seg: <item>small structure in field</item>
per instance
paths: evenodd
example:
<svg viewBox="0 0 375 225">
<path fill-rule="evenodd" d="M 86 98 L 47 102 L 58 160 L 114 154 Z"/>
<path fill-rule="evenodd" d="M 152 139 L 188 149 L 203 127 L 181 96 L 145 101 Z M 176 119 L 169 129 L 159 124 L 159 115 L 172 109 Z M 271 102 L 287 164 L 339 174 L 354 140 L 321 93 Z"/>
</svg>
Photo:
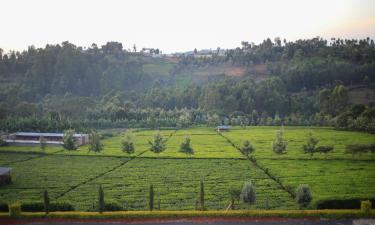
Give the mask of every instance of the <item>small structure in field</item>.
<svg viewBox="0 0 375 225">
<path fill-rule="evenodd" d="M 230 131 L 230 126 L 224 125 L 220 125 L 222 126 L 217 126 L 217 131 L 220 132 L 226 132 Z"/>
<path fill-rule="evenodd" d="M 0 186 L 10 184 L 11 182 L 11 176 L 10 174 L 11 168 L 4 167 L 0 167 Z"/>
<path fill-rule="evenodd" d="M 39 145 L 41 137 L 43 137 L 47 145 L 61 145 L 63 144 L 63 140 L 64 134 L 62 133 L 46 133 L 26 132 L 19 132 L 8 135 L 5 140 L 9 145 L 30 146 L 35 145 Z M 76 145 L 79 146 L 89 143 L 89 135 L 87 134 L 74 134 L 73 136 L 76 142 Z"/>
</svg>

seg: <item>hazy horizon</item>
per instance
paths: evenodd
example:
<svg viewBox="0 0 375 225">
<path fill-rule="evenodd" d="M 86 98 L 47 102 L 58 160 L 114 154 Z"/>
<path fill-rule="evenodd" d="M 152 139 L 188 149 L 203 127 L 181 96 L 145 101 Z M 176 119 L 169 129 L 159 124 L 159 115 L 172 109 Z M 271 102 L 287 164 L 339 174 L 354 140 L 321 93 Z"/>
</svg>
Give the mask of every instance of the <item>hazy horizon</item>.
<svg viewBox="0 0 375 225">
<path fill-rule="evenodd" d="M 52 2 L 44 0 L 30 1 L 21 0 L 11 1 L 0 0 L 1 11 L 3 18 L 0 23 L 1 30 L 0 41 L 0 47 L 6 52 L 13 50 L 21 51 L 32 45 L 38 48 L 43 47 L 47 44 L 58 44 L 64 41 L 68 41 L 79 46 L 88 47 L 93 43 L 102 45 L 109 41 L 117 41 L 122 43 L 125 49 L 131 48 L 135 44 L 138 50 L 144 47 L 158 48 L 166 53 L 190 51 L 195 48 L 200 49 L 232 48 L 240 46 L 241 41 L 246 41 L 258 43 L 267 38 L 273 39 L 277 37 L 291 41 L 311 38 L 319 36 L 326 39 L 333 37 L 346 38 L 375 38 L 375 1 L 366 0 L 330 1 L 319 0 L 315 1 L 244 1 L 240 0 L 224 1 L 197 1 L 175 1 L 171 0 L 151 1 L 144 0 L 138 1 L 119 1 L 113 0 L 105 1 L 56 1 Z"/>
</svg>

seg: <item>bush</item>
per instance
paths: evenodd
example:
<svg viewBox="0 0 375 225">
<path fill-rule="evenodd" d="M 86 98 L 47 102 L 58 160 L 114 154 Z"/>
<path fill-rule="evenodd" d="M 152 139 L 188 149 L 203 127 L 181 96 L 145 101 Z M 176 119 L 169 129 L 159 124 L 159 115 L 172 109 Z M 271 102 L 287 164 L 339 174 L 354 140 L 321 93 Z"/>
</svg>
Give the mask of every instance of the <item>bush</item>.
<svg viewBox="0 0 375 225">
<path fill-rule="evenodd" d="M 373 203 L 369 200 L 365 201 L 361 201 L 361 211 L 368 214 L 369 213 L 371 212 L 372 204 Z"/>
<path fill-rule="evenodd" d="M 318 152 L 326 154 L 332 151 L 333 151 L 334 147 L 332 146 L 320 146 L 316 148 L 316 152 Z"/>
<path fill-rule="evenodd" d="M 11 204 L 8 206 L 9 210 L 9 216 L 15 218 L 19 217 L 21 214 L 21 205 L 18 203 L 15 203 Z"/>
<path fill-rule="evenodd" d="M 134 147 L 133 138 L 130 133 L 129 135 L 128 133 L 127 133 L 124 140 L 122 142 L 122 151 L 127 153 L 130 154 L 134 153 L 135 148 Z"/>
<path fill-rule="evenodd" d="M 165 150 L 166 149 L 166 145 L 167 139 L 164 138 L 160 133 L 156 133 L 154 136 L 154 138 L 153 142 L 149 141 L 150 146 L 150 150 L 155 153 L 159 153 Z"/>
<path fill-rule="evenodd" d="M 287 147 L 288 143 L 284 138 L 284 132 L 282 127 L 279 131 L 277 131 L 275 139 L 272 143 L 272 148 L 275 153 L 279 154 L 283 154 L 287 152 Z"/>
<path fill-rule="evenodd" d="M 303 145 L 303 149 L 305 153 L 309 153 L 311 155 L 309 156 L 314 156 L 313 155 L 316 150 L 316 145 L 318 144 L 319 140 L 315 137 L 314 136 L 312 132 L 310 131 L 308 135 L 308 137 L 307 141 L 305 145 Z"/>
<path fill-rule="evenodd" d="M 101 139 L 100 136 L 97 132 L 93 132 L 90 134 L 90 138 L 89 151 L 98 152 L 99 152 L 103 150 L 103 146 L 105 146 L 101 143 Z"/>
<path fill-rule="evenodd" d="M 186 136 L 180 146 L 180 152 L 182 152 L 188 154 L 194 154 L 194 151 L 190 144 L 191 140 L 190 137 Z"/>
<path fill-rule="evenodd" d="M 243 146 L 241 148 L 241 153 L 245 155 L 246 156 L 247 156 L 255 151 L 255 147 L 253 147 L 253 145 L 249 142 L 251 141 L 246 140 L 245 142 L 244 140 Z"/>
<path fill-rule="evenodd" d="M 296 195 L 296 200 L 299 205 L 301 209 L 304 208 L 306 208 L 310 203 L 312 199 L 312 196 L 309 185 L 303 184 L 297 188 Z"/>
<path fill-rule="evenodd" d="M 25 202 L 27 203 L 22 203 L 21 206 L 22 211 L 29 212 L 41 212 L 45 210 L 45 206 L 43 202 Z M 74 209 L 73 205 L 69 202 L 55 202 L 49 204 L 49 210 L 50 212 L 55 211 L 74 211 Z"/>
<path fill-rule="evenodd" d="M 255 203 L 256 201 L 256 189 L 254 185 L 253 185 L 251 181 L 247 182 L 246 181 L 241 192 L 241 196 L 240 194 L 241 199 L 244 203 L 248 203 L 250 205 Z"/>
<path fill-rule="evenodd" d="M 107 200 L 105 203 L 104 209 L 106 210 L 104 211 L 122 211 L 123 209 L 123 208 L 118 202 L 111 200 Z"/>
<path fill-rule="evenodd" d="M 9 144 L 1 138 L 0 139 L 0 146 L 6 146 Z"/>
<path fill-rule="evenodd" d="M 63 147 L 68 150 L 76 150 L 77 148 L 74 137 L 75 131 L 71 129 L 64 131 L 63 142 Z"/>
<path fill-rule="evenodd" d="M 370 152 L 375 153 L 375 143 L 371 144 L 367 144 L 369 145 L 363 144 L 357 144 L 347 145 L 346 148 L 346 153 L 355 154 L 360 154 Z"/>
</svg>

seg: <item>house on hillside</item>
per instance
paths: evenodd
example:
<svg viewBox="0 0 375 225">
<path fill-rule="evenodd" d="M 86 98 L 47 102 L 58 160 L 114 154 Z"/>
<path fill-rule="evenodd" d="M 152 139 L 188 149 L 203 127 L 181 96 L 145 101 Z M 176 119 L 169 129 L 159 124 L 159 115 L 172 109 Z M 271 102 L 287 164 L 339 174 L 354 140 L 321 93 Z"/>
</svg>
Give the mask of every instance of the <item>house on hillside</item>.
<svg viewBox="0 0 375 225">
<path fill-rule="evenodd" d="M 47 133 L 25 132 L 18 132 L 6 136 L 5 141 L 10 145 L 26 146 L 39 145 L 40 143 L 40 139 L 42 136 L 45 140 L 47 145 L 62 145 L 63 143 L 63 138 L 64 134 L 62 133 Z M 89 135 L 87 134 L 74 134 L 73 136 L 76 142 L 76 145 L 79 146 L 84 145 L 89 143 Z"/>
<path fill-rule="evenodd" d="M 217 126 L 217 131 L 220 132 L 226 132 L 230 131 L 230 126 L 224 125 L 220 125 L 222 126 Z"/>
<path fill-rule="evenodd" d="M 0 167 L 0 186 L 10 184 L 11 182 L 11 176 L 10 174 L 11 168 L 4 167 Z"/>
</svg>

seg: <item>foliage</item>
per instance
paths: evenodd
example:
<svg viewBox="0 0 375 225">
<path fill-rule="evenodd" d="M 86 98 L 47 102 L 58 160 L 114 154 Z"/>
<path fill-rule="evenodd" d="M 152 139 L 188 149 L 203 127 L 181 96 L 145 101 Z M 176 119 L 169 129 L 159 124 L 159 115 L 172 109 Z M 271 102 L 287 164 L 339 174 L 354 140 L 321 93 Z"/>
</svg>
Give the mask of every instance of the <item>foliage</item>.
<svg viewBox="0 0 375 225">
<path fill-rule="evenodd" d="M 231 205 L 230 205 L 232 210 L 236 209 L 235 208 L 235 201 L 236 201 L 240 200 L 241 194 L 241 190 L 239 189 L 234 188 L 230 188 L 228 192 L 231 200 Z"/>
<path fill-rule="evenodd" d="M 316 148 L 316 152 L 322 153 L 326 154 L 332 151 L 333 151 L 334 147 L 332 146 L 319 146 Z"/>
<path fill-rule="evenodd" d="M 101 214 L 105 209 L 105 207 L 104 192 L 102 186 L 100 184 L 98 192 L 98 210 Z"/>
<path fill-rule="evenodd" d="M 127 132 L 124 139 L 121 144 L 122 144 L 122 151 L 127 153 L 130 154 L 134 153 L 135 149 L 133 140 L 133 136 L 129 133 Z"/>
<path fill-rule="evenodd" d="M 159 153 L 165 150 L 166 149 L 166 145 L 167 139 L 165 139 L 159 132 L 154 135 L 154 139 L 152 143 L 151 141 L 148 142 L 150 146 L 150 150 L 155 153 Z"/>
<path fill-rule="evenodd" d="M 48 195 L 48 191 L 46 189 L 43 193 L 43 198 L 44 210 L 46 214 L 48 214 L 50 210 L 50 200 Z"/>
<path fill-rule="evenodd" d="M 303 149 L 305 153 L 309 153 L 312 157 L 313 155 L 316 150 L 316 145 L 317 145 L 319 141 L 315 136 L 314 138 L 313 134 L 311 130 L 308 135 L 307 141 L 305 145 L 303 145 Z"/>
<path fill-rule="evenodd" d="M 255 147 L 253 147 L 253 145 L 249 142 L 251 141 L 246 140 L 245 142 L 244 140 L 243 147 L 242 145 L 241 150 L 242 154 L 246 155 L 247 156 L 255 151 Z"/>
<path fill-rule="evenodd" d="M 19 203 L 13 203 L 8 205 L 9 211 L 9 216 L 13 218 L 17 218 L 21 216 L 21 204 Z"/>
<path fill-rule="evenodd" d="M 40 148 L 44 153 L 47 146 L 46 140 L 42 135 L 39 139 L 40 144 Z"/>
<path fill-rule="evenodd" d="M 371 144 L 351 144 L 346 146 L 346 153 L 355 154 L 361 154 L 370 152 L 375 153 L 375 143 Z"/>
<path fill-rule="evenodd" d="M 65 201 L 60 201 L 56 202 L 50 202 L 49 205 L 49 212 L 64 211 L 73 211 L 75 210 L 74 207 L 71 202 Z M 22 202 L 21 206 L 21 210 L 24 212 L 40 212 L 45 211 L 45 206 L 44 202 Z"/>
<path fill-rule="evenodd" d="M 96 152 L 100 152 L 102 151 L 104 146 L 101 142 L 101 138 L 99 134 L 97 132 L 93 131 L 92 131 L 90 135 L 90 138 L 89 151 Z"/>
<path fill-rule="evenodd" d="M 301 185 L 299 185 L 296 191 L 296 200 L 299 205 L 301 209 L 305 208 L 309 205 L 312 200 L 312 196 L 309 185 L 303 184 Z"/>
<path fill-rule="evenodd" d="M 284 128 L 282 127 L 278 132 L 277 130 L 276 136 L 273 142 L 272 143 L 272 147 L 274 152 L 278 154 L 285 154 L 287 151 L 287 147 L 288 143 L 284 138 Z"/>
<path fill-rule="evenodd" d="M 361 211 L 362 211 L 367 214 L 368 214 L 370 213 L 372 208 L 372 204 L 371 201 L 367 200 L 368 201 L 361 201 Z"/>
<path fill-rule="evenodd" d="M 153 211 L 154 207 L 154 189 L 152 183 L 149 187 L 149 210 L 152 211 Z"/>
<path fill-rule="evenodd" d="M 71 129 L 64 131 L 63 142 L 63 147 L 67 150 L 76 150 L 77 148 L 74 136 L 75 132 L 75 131 Z"/>
<path fill-rule="evenodd" d="M 189 136 L 185 136 L 184 140 L 183 141 L 180 146 L 180 152 L 182 152 L 188 154 L 194 154 L 194 151 L 190 144 L 191 140 Z"/>
<path fill-rule="evenodd" d="M 247 181 L 249 182 L 245 182 L 240 195 L 242 201 L 249 204 L 250 205 L 254 204 L 256 201 L 256 190 L 255 185 L 253 185 L 251 181 Z"/>
</svg>

